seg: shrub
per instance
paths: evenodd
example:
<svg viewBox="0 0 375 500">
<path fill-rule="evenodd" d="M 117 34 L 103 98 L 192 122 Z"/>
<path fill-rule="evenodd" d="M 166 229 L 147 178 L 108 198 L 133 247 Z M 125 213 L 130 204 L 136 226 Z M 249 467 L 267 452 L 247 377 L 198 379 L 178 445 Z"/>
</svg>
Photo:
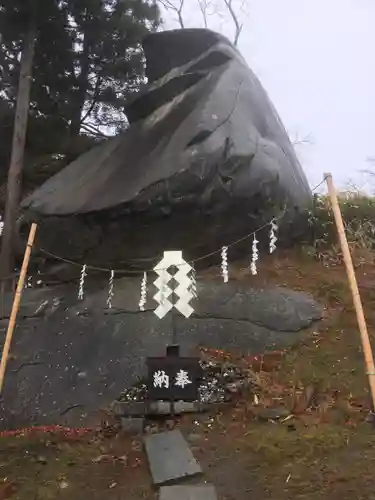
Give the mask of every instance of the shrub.
<svg viewBox="0 0 375 500">
<path fill-rule="evenodd" d="M 375 248 L 375 197 L 368 196 L 354 192 L 339 195 L 339 202 L 349 245 L 355 258 L 360 260 L 364 258 L 374 260 L 375 256 L 373 251 Z M 341 262 L 341 254 L 338 239 L 336 226 L 333 215 L 329 198 L 327 195 L 315 196 L 313 208 L 308 218 L 314 244 L 314 252 L 317 257 L 323 260 L 329 260 L 331 264 L 335 261 Z"/>
</svg>

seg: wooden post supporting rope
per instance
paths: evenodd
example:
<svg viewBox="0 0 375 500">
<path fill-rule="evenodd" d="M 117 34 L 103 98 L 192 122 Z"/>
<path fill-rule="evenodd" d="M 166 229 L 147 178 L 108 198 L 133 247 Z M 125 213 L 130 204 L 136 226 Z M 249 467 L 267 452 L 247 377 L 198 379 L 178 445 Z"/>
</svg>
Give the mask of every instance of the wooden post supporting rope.
<svg viewBox="0 0 375 500">
<path fill-rule="evenodd" d="M 370 341 L 360 295 L 348 242 L 346 237 L 344 225 L 337 195 L 332 179 L 332 175 L 328 173 L 324 175 L 328 187 L 328 191 L 336 225 L 344 262 L 356 313 L 358 325 L 360 332 L 362 345 L 372 400 L 372 412 L 375 408 L 375 370 L 373 354 Z"/>
<path fill-rule="evenodd" d="M 16 322 L 16 319 L 19 308 L 21 298 L 30 258 L 32 247 L 34 242 L 37 224 L 33 223 L 31 226 L 28 239 L 17 287 L 15 294 L 10 317 L 2 354 L 0 366 L 0 395 L 2 392 L 5 374 L 10 348 L 12 337 Z"/>
</svg>

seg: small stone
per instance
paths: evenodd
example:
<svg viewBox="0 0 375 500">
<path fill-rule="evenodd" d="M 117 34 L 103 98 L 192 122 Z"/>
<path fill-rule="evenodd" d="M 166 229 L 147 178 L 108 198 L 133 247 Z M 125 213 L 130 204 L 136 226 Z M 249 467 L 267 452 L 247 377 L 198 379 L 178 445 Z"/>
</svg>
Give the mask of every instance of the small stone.
<svg viewBox="0 0 375 500">
<path fill-rule="evenodd" d="M 177 415 L 184 413 L 193 413 L 204 412 L 211 408 L 207 405 L 197 402 L 176 401 L 174 404 L 174 413 Z M 169 402 L 159 401 L 150 403 L 149 412 L 152 416 L 153 414 L 160 415 L 167 415 L 171 414 L 171 405 Z"/>
<path fill-rule="evenodd" d="M 63 480 L 62 479 L 59 483 L 59 487 L 60 489 L 64 489 L 68 488 L 69 485 L 67 481 Z"/>
<path fill-rule="evenodd" d="M 47 460 L 46 457 L 42 456 L 38 456 L 36 459 L 36 462 L 40 464 L 44 464 L 43 465 L 47 464 Z"/>
<path fill-rule="evenodd" d="M 169 415 L 171 412 L 171 403 L 169 402 L 161 401 L 157 401 L 150 404 L 150 414 L 165 415 Z M 174 406 L 174 410 L 175 414 L 177 414 L 181 412 L 181 407 L 179 403 L 180 402 L 176 402 Z"/>
<path fill-rule="evenodd" d="M 144 418 L 132 417 L 122 417 L 121 420 L 121 424 L 122 430 L 128 433 L 133 434 L 139 434 L 143 433 L 144 429 L 144 422 L 145 422 Z"/>
<path fill-rule="evenodd" d="M 158 432 L 159 432 L 159 428 L 155 425 L 147 425 L 145 428 L 145 433 L 148 434 L 154 434 Z"/>
<path fill-rule="evenodd" d="M 174 429 L 176 424 L 174 420 L 170 419 L 168 420 L 166 420 L 165 425 L 168 430 L 172 430 Z"/>
<path fill-rule="evenodd" d="M 225 389 L 232 394 L 238 393 L 240 389 L 238 385 L 235 383 L 229 383 L 231 384 L 226 384 Z"/>
<path fill-rule="evenodd" d="M 138 417 L 143 417 L 146 413 L 146 405 L 144 401 L 138 402 L 122 402 L 116 401 L 113 406 L 113 410 L 116 415 L 121 416 Z"/>
<path fill-rule="evenodd" d="M 121 462 L 126 465 L 128 461 L 128 459 L 127 455 L 123 455 L 119 457 L 116 459 L 120 462 Z"/>
</svg>

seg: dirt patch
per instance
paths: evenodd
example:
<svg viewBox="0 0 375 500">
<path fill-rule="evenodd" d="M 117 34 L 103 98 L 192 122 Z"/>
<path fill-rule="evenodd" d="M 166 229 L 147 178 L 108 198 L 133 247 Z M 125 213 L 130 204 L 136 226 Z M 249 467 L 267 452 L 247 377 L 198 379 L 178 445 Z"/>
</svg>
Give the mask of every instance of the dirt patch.
<svg viewBox="0 0 375 500">
<path fill-rule="evenodd" d="M 45 500 L 55 498 L 68 499 L 104 498 L 114 499 L 121 498 L 152 499 L 151 485 L 143 455 L 141 443 L 124 436 L 109 438 L 101 436 L 88 436 L 78 439 L 67 439 L 62 436 L 41 436 L 22 437 L 0 440 L 0 469 L 3 482 L 3 494 L 0 498 L 3 499 L 12 497 L 22 499 L 31 497 Z"/>
</svg>

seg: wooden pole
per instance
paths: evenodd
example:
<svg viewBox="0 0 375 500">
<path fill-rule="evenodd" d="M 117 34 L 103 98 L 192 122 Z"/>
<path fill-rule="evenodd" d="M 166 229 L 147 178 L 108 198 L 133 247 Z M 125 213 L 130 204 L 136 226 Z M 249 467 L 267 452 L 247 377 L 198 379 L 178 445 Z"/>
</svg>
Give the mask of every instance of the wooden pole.
<svg viewBox="0 0 375 500">
<path fill-rule="evenodd" d="M 5 340 L 0 365 L 0 395 L 2 392 L 4 379 L 10 348 L 12 338 L 18 312 L 23 289 L 29 263 L 32 247 L 34 242 L 37 225 L 38 224 L 34 223 L 31 226 L 28 239 L 20 274 L 14 299 Z"/>
<path fill-rule="evenodd" d="M 346 237 L 344 225 L 337 195 L 332 178 L 332 174 L 324 174 L 327 184 L 332 208 L 336 225 L 344 262 L 351 291 L 359 328 L 366 367 L 372 399 L 372 412 L 375 408 L 375 370 L 373 354 L 370 341 L 360 295 L 348 242 Z"/>
</svg>

